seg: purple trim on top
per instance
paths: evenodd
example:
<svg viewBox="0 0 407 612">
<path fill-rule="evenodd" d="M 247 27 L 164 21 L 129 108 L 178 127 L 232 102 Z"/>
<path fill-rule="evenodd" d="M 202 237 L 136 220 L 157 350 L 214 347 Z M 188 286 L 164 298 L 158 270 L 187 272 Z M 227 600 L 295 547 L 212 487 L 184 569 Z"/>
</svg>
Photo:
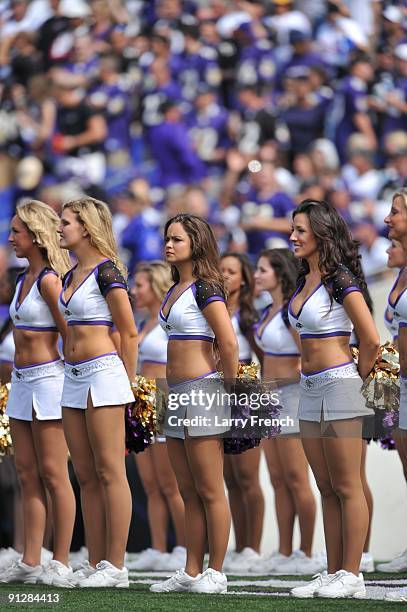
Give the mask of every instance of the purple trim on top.
<svg viewBox="0 0 407 612">
<path fill-rule="evenodd" d="M 390 320 L 389 315 L 390 314 L 388 309 L 387 307 L 384 313 L 384 318 L 388 323 L 392 323 L 393 321 L 393 316 Z M 392 308 L 391 304 L 390 307 Z"/>
<path fill-rule="evenodd" d="M 352 286 L 347 288 L 342 292 L 341 299 L 343 304 L 343 302 L 344 298 L 350 293 L 354 292 L 358 292 L 361 293 L 361 291 L 359 287 L 356 286 Z"/>
<path fill-rule="evenodd" d="M 38 291 L 41 295 L 40 285 L 41 285 L 42 278 L 48 274 L 52 274 L 58 277 L 59 276 L 56 271 L 53 270 L 49 268 L 44 268 L 40 273 L 38 277 L 36 282 Z"/>
<path fill-rule="evenodd" d="M 166 365 L 167 361 L 161 361 L 157 360 L 145 359 L 145 360 L 140 357 L 140 362 L 143 364 L 147 363 L 152 364 L 162 365 Z"/>
<path fill-rule="evenodd" d="M 77 320 L 69 320 L 68 322 L 68 326 L 93 325 L 106 326 L 113 327 L 113 322 L 111 321 L 102 320 L 98 321 L 93 320 L 89 321 Z"/>
<path fill-rule="evenodd" d="M 335 366 L 331 366 L 317 371 L 306 374 L 302 372 L 301 371 L 302 376 L 307 377 L 313 376 L 324 372 L 336 369 L 343 367 L 347 365 L 354 364 L 354 360 L 346 362 Z"/>
<path fill-rule="evenodd" d="M 115 282 L 117 283 L 112 283 L 102 292 L 103 297 L 105 297 L 110 290 L 116 287 L 122 288 L 127 291 L 127 287 L 122 283 L 121 283 Z"/>
<path fill-rule="evenodd" d="M 172 334 L 169 336 L 169 340 L 202 340 L 212 342 L 213 342 L 215 338 L 207 336 L 203 335 L 188 335 Z"/>
<path fill-rule="evenodd" d="M 246 359 L 239 359 L 239 364 L 248 365 L 253 361 L 249 358 Z"/>
<path fill-rule="evenodd" d="M 7 365 L 5 364 L 9 365 L 9 364 L 13 365 L 13 361 L 12 360 L 0 359 L 0 364 L 3 365 Z"/>
<path fill-rule="evenodd" d="M 19 329 L 31 331 L 36 331 L 41 332 L 48 331 L 57 332 L 59 328 L 55 327 L 35 327 L 23 325 L 14 325 L 15 329 Z"/>
<path fill-rule="evenodd" d="M 263 328 L 263 329 L 260 335 L 259 336 L 258 329 L 257 327 L 255 334 L 260 341 L 266 329 L 269 325 L 275 318 L 278 314 L 282 312 L 283 308 L 282 306 L 272 317 L 266 324 Z M 267 312 L 263 318 L 259 323 L 259 327 L 260 327 L 262 322 L 264 321 L 267 316 L 270 309 L 271 309 L 272 305 L 266 308 L 268 308 Z"/>
<path fill-rule="evenodd" d="M 204 303 L 200 309 L 201 311 L 210 303 L 216 301 L 220 301 L 224 303 L 226 303 L 225 299 L 223 297 L 219 296 L 211 296 L 213 297 L 209 297 Z"/>
<path fill-rule="evenodd" d="M 94 274 L 98 267 L 107 261 L 111 261 L 107 258 L 98 263 L 81 282 L 76 288 L 66 302 L 64 296 L 64 291 L 67 285 L 68 280 L 72 278 L 73 272 L 77 266 L 77 265 L 69 271 L 60 295 L 61 301 L 64 306 L 68 307 L 68 305 L 74 295 L 80 288 L 88 279 L 92 274 Z"/>
<path fill-rule="evenodd" d="M 316 334 L 307 334 L 309 333 L 302 334 L 300 331 L 300 337 L 305 339 L 310 338 L 324 338 L 329 337 L 346 336 L 350 337 L 351 336 L 351 332 L 340 331 L 336 331 L 334 332 L 324 333 L 320 334 L 314 333 Z"/>
<path fill-rule="evenodd" d="M 394 304 L 390 301 L 390 297 L 393 291 L 396 287 L 399 281 L 401 275 L 404 269 L 405 268 L 401 268 L 389 292 L 387 301 L 391 308 L 395 308 L 394 307 L 398 300 L 402 292 L 399 295 L 394 303 Z"/>
<path fill-rule="evenodd" d="M 266 356 L 279 357 L 300 357 L 300 353 L 290 353 L 284 354 L 286 353 L 280 353 L 268 352 L 264 351 L 264 355 Z"/>
<path fill-rule="evenodd" d="M 399 327 L 407 327 L 407 322 L 399 322 Z"/>
<path fill-rule="evenodd" d="M 20 284 L 16 299 L 16 310 L 17 312 L 21 305 L 19 302 L 21 295 L 22 289 L 23 287 L 26 274 L 26 271 L 24 271 L 19 278 L 18 281 Z M 24 301 L 23 299 L 23 301 L 22 304 Z"/>
<path fill-rule="evenodd" d="M 14 364 L 15 369 L 18 370 L 22 370 L 30 368 L 42 366 L 47 365 L 61 361 L 62 361 L 60 357 L 57 358 L 46 362 L 36 363 L 38 364 L 33 364 L 26 366 L 16 366 L 18 365 Z"/>
<path fill-rule="evenodd" d="M 180 283 L 176 283 L 169 291 L 160 309 L 160 314 L 165 322 L 166 321 L 167 321 L 172 308 L 174 305 L 185 292 L 193 286 L 196 281 L 193 282 L 180 293 L 171 305 L 168 311 L 167 315 L 164 315 L 163 310 L 163 308 L 168 300 L 169 297 L 172 292 L 172 290 Z"/>
<path fill-rule="evenodd" d="M 69 365 L 77 365 L 90 362 L 103 357 L 113 355 L 117 355 L 117 353 L 115 350 L 114 352 L 110 352 L 105 354 L 102 354 L 92 358 L 83 360 L 76 362 L 69 362 L 65 360 L 65 363 Z"/>
<path fill-rule="evenodd" d="M 196 377 L 192 379 L 183 380 L 178 382 L 179 383 L 172 384 L 174 385 L 169 384 L 169 389 L 174 388 L 182 384 L 182 385 L 188 383 L 193 382 L 198 380 L 203 379 L 217 372 L 218 371 L 214 370 L 212 371 L 207 373 L 203 375 Z"/>
<path fill-rule="evenodd" d="M 290 313 L 294 318 L 298 320 L 305 305 L 318 290 L 323 286 L 322 282 L 318 284 L 318 285 L 312 292 L 305 300 L 299 310 L 296 316 L 291 309 L 291 304 L 296 295 L 303 289 L 305 285 L 305 280 L 303 285 L 299 287 L 293 295 L 289 303 L 288 308 Z"/>
</svg>

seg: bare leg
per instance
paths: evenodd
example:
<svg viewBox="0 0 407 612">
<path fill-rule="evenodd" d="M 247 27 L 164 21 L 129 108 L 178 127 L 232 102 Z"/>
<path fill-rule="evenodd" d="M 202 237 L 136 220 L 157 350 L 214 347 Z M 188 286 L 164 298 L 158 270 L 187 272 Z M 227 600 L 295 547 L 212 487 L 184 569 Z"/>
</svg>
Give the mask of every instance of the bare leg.
<svg viewBox="0 0 407 612">
<path fill-rule="evenodd" d="M 368 446 L 367 441 L 363 440 L 362 445 L 361 476 L 362 484 L 368 508 L 369 516 L 369 523 L 368 530 L 364 546 L 363 552 L 367 552 L 369 551 L 371 531 L 372 522 L 373 514 L 373 496 L 366 477 L 366 458 L 367 450 Z"/>
<path fill-rule="evenodd" d="M 235 537 L 235 551 L 240 552 L 248 545 L 247 530 L 247 506 L 243 490 L 239 486 L 236 473 L 237 466 L 236 465 L 235 456 L 225 455 L 224 460 L 224 478 L 228 493 L 231 514 Z"/>
<path fill-rule="evenodd" d="M 31 426 L 31 422 L 10 418 L 10 426 L 13 443 L 15 464 L 21 488 L 21 493 L 24 529 L 23 563 L 34 566 L 41 564 L 41 548 L 44 540 L 47 506 L 45 490 L 40 474 Z"/>
<path fill-rule="evenodd" d="M 63 427 L 71 456 L 74 469 L 80 486 L 81 506 L 84 524 L 86 544 L 89 552 L 89 562 L 94 568 L 101 560 L 106 559 L 106 527 L 103 491 L 96 471 L 94 457 L 87 432 L 85 411 L 79 409 L 63 408 Z"/>
<path fill-rule="evenodd" d="M 334 573 L 342 569 L 343 553 L 342 526 L 342 518 L 340 501 L 333 488 L 331 483 L 331 479 L 324 451 L 323 440 L 321 436 L 321 424 L 316 422 L 300 421 L 300 427 L 304 451 L 315 478 L 321 495 L 325 540 L 327 553 L 328 567 L 328 573 Z"/>
<path fill-rule="evenodd" d="M 206 524 L 205 509 L 196 489 L 193 475 L 188 460 L 185 447 L 185 441 L 173 438 L 167 438 L 167 448 L 170 461 L 176 477 L 181 496 L 183 500 L 185 508 L 185 537 L 187 552 L 187 558 L 185 570 L 190 576 L 195 576 L 202 572 L 206 543 Z"/>
<path fill-rule="evenodd" d="M 259 553 L 261 543 L 264 515 L 264 498 L 259 479 L 260 447 L 258 447 L 236 456 L 233 459 L 236 465 L 236 474 L 240 489 L 243 493 L 246 510 L 247 522 L 248 526 L 247 535 L 247 545 Z"/>
<path fill-rule="evenodd" d="M 292 545 L 295 514 L 295 504 L 294 499 L 289 489 L 286 484 L 283 473 L 283 468 L 281 464 L 277 450 L 276 439 L 262 440 L 262 446 L 264 450 L 270 478 L 275 494 L 275 506 L 279 536 L 279 552 L 284 555 L 290 556 L 292 552 Z"/>
<path fill-rule="evenodd" d="M 147 448 L 144 452 L 136 454 L 135 458 L 138 470 L 147 499 L 147 503 L 148 521 L 150 530 L 152 547 L 162 552 L 166 552 L 166 545 L 168 521 L 168 513 L 165 500 L 161 492 L 154 468 L 152 452 L 154 448 Z"/>
<path fill-rule="evenodd" d="M 33 434 L 41 477 L 50 496 L 52 511 L 53 535 L 53 546 L 54 558 L 65 565 L 69 565 L 69 554 L 75 517 L 75 500 L 71 484 L 69 479 L 67 463 L 68 451 L 63 431 L 61 420 L 41 421 L 34 419 L 32 426 Z"/>
<path fill-rule="evenodd" d="M 89 393 L 86 421 L 89 439 L 95 460 L 96 471 L 103 491 L 106 522 L 106 560 L 118 568 L 123 568 L 132 510 L 132 500 L 125 467 L 125 429 L 124 406 L 111 406 L 94 408 Z"/>
<path fill-rule="evenodd" d="M 307 556 L 311 556 L 315 522 L 316 508 L 316 502 L 310 486 L 308 470 L 308 463 L 306 459 L 301 440 L 295 437 L 290 438 L 278 438 L 275 440 L 286 484 L 290 491 L 291 491 L 299 521 L 301 537 L 301 543 L 300 548 Z"/>
<path fill-rule="evenodd" d="M 185 546 L 185 519 L 184 504 L 182 500 L 174 473 L 169 460 L 166 443 L 159 443 L 153 445 L 151 449 L 155 476 L 159 485 L 162 494 L 169 508 L 176 535 L 176 544 L 180 546 Z"/>
<path fill-rule="evenodd" d="M 185 440 L 186 452 L 190 468 L 193 475 L 196 490 L 203 504 L 205 512 L 209 547 L 209 567 L 221 572 L 227 548 L 230 531 L 230 512 L 224 489 L 223 472 L 223 438 L 211 437 L 194 438 L 190 437 Z"/>
</svg>

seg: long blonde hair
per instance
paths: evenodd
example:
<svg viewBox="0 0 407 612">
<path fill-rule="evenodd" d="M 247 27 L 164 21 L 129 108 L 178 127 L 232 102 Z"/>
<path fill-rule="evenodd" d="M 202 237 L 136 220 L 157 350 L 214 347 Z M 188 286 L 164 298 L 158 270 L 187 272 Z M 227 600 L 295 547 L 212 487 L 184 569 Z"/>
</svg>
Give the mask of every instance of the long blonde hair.
<svg viewBox="0 0 407 612">
<path fill-rule="evenodd" d="M 65 274 L 70 269 L 71 264 L 68 253 L 60 248 L 59 241 L 59 236 L 57 232 L 60 223 L 60 219 L 54 210 L 49 206 L 41 201 L 33 200 L 26 200 L 17 205 L 16 210 L 16 214 L 21 221 L 25 224 L 29 231 L 33 236 L 34 243 L 38 246 L 47 262 L 51 268 L 61 275 Z"/>
<path fill-rule="evenodd" d="M 171 276 L 171 269 L 165 262 L 158 260 L 154 260 L 152 261 L 147 261 L 141 262 L 137 265 L 135 273 L 140 273 L 142 272 L 147 274 L 150 284 L 152 290 L 157 299 L 160 303 L 162 302 L 171 285 L 173 284 Z"/>
<path fill-rule="evenodd" d="M 398 197 L 402 199 L 405 207 L 407 210 L 407 188 L 401 188 L 399 191 L 395 192 L 392 198 L 392 202 L 393 201 Z"/>
<path fill-rule="evenodd" d="M 121 261 L 118 254 L 117 245 L 113 235 L 112 224 L 112 216 L 108 206 L 103 202 L 91 197 L 84 197 L 79 199 L 67 202 L 63 205 L 63 209 L 69 208 L 72 212 L 76 214 L 79 221 L 86 229 L 89 234 L 91 245 L 96 249 L 104 256 L 112 261 L 117 267 L 123 276 L 127 279 L 127 269 Z"/>
</svg>

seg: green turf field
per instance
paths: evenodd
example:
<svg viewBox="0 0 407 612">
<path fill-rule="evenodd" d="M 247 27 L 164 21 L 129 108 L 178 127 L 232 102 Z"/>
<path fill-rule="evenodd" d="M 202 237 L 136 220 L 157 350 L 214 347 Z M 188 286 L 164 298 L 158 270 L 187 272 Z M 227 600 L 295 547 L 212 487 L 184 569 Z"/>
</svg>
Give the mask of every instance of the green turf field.
<svg viewBox="0 0 407 612">
<path fill-rule="evenodd" d="M 386 590 L 407 585 L 407 573 L 394 575 L 375 573 L 364 575 L 368 593 L 366 600 L 353 600 L 295 599 L 289 596 L 290 588 L 305 581 L 306 577 L 287 577 L 229 576 L 228 595 L 211 596 L 196 594 L 154 594 L 149 592 L 149 585 L 165 577 L 164 572 L 158 577 L 150 574 L 130 573 L 131 585 L 129 589 L 57 589 L 53 587 L 40 586 L 6 585 L 0 587 L 0 611 L 20 608 L 39 610 L 57 610 L 62 612 L 101 611 L 117 612 L 139 610 L 146 612 L 155 611 L 176 612 L 182 608 L 184 611 L 199 612 L 217 610 L 239 612 L 275 611 L 284 612 L 326 612 L 355 610 L 382 611 L 388 607 L 407 610 L 407 603 L 396 604 L 382 601 Z M 44 595 L 55 600 L 59 597 L 59 601 L 43 603 Z M 29 601 L 31 593 L 35 601 Z M 14 596 L 15 603 L 8 601 Z"/>
</svg>

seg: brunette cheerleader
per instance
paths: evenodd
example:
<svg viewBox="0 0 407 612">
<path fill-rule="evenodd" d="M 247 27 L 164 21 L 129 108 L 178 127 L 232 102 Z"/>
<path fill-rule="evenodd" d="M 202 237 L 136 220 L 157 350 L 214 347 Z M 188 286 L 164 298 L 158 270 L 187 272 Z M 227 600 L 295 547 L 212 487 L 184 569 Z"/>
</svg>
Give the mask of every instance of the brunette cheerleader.
<svg viewBox="0 0 407 612">
<path fill-rule="evenodd" d="M 86 541 L 89 552 L 89 562 L 76 572 L 76 584 L 81 587 L 129 587 L 128 570 L 123 566 L 131 515 L 131 497 L 125 470 L 125 438 L 124 405 L 134 400 L 129 381 L 134 377 L 137 357 L 137 333 L 127 290 L 126 272 L 118 257 L 112 231 L 111 214 L 106 204 L 88 197 L 64 204 L 60 227 L 60 247 L 70 250 L 79 261 L 65 277 L 59 300 L 59 307 L 68 324 L 65 352 L 65 375 L 62 399 L 64 429 L 80 489 Z M 109 331 L 114 324 L 120 336 L 120 360 Z"/>
<path fill-rule="evenodd" d="M 235 552 L 230 554 L 226 568 L 229 572 L 248 570 L 260 557 L 259 553 L 262 535 L 264 512 L 264 499 L 259 480 L 260 446 L 237 455 L 225 455 L 224 468 L 224 476 L 229 496 L 229 500 L 235 536 Z M 228 293 L 227 306 L 238 341 L 239 351 L 239 362 L 243 364 L 251 363 L 253 351 L 253 326 L 258 317 L 253 304 L 254 280 L 252 267 L 247 257 L 239 253 L 225 253 L 221 259 L 221 271 L 224 277 Z"/>
<path fill-rule="evenodd" d="M 323 201 L 304 200 L 294 212 L 292 240 L 296 257 L 302 261 L 302 272 L 297 289 L 290 302 L 288 311 L 291 325 L 299 332 L 301 340 L 301 372 L 299 414 L 303 446 L 321 494 L 328 565 L 328 569 L 305 586 L 293 588 L 292 595 L 299 597 L 363 597 L 366 592 L 363 577 L 359 569 L 368 528 L 368 510 L 361 479 L 362 441 L 363 416 L 373 413 L 366 406 L 360 391 L 362 381 L 370 372 L 376 359 L 379 339 L 372 317 L 363 295 L 366 286 L 360 264 L 360 256 L 346 224 L 334 207 Z M 358 370 L 351 356 L 349 341 L 352 325 L 360 340 Z"/>
<path fill-rule="evenodd" d="M 10 426 L 13 442 L 15 463 L 21 488 L 24 526 L 24 549 L 22 558 L 14 563 L 0 578 L 1 582 L 23 582 L 27 584 L 43 583 L 63 587 L 74 586 L 73 573 L 68 560 L 75 515 L 75 502 L 67 467 L 67 450 L 61 419 L 61 396 L 63 384 L 63 365 L 57 348 L 58 332 L 65 338 L 66 324 L 57 306 L 61 284 L 60 277 L 69 267 L 69 258 L 59 249 L 57 229 L 60 220 L 50 207 L 39 201 L 28 201 L 17 206 L 16 213 L 12 220 L 9 241 L 18 257 L 26 257 L 30 265 L 17 280 L 16 291 L 10 307 L 15 346 L 14 366 L 6 413 L 10 418 Z M 54 556 L 47 567 L 42 568 L 40 558 L 46 524 L 47 506 L 46 489 L 50 495 L 53 516 Z"/>
<path fill-rule="evenodd" d="M 216 356 L 212 347 L 215 338 L 225 381 L 235 381 L 238 365 L 238 349 L 236 337 L 226 308 L 223 286 L 224 282 L 219 267 L 219 256 L 215 238 L 208 223 L 195 215 L 181 214 L 169 220 L 165 227 L 165 252 L 167 260 L 171 265 L 173 279 L 175 283 L 168 293 L 161 307 L 159 318 L 161 325 L 168 335 L 167 378 L 170 389 L 165 430 L 169 455 L 185 506 L 185 522 L 187 557 L 186 566 L 166 581 L 150 586 L 153 592 L 190 592 L 223 593 L 227 591 L 227 580 L 222 570 L 230 532 L 230 515 L 223 483 L 223 434 L 230 429 L 225 422 L 230 411 L 223 399 L 225 389 L 218 379 L 216 371 Z M 203 563 L 207 538 L 209 549 L 209 567 L 203 573 Z M 203 392 L 197 403 L 192 400 L 197 389 Z M 187 405 L 180 399 L 186 396 L 191 400 Z M 192 417 L 199 421 L 196 426 L 192 426 Z M 210 408 L 209 400 L 214 400 L 215 407 Z M 205 416 L 208 420 L 203 422 L 198 419 Z M 173 398 L 178 398 L 176 405 L 172 404 Z"/>
</svg>

